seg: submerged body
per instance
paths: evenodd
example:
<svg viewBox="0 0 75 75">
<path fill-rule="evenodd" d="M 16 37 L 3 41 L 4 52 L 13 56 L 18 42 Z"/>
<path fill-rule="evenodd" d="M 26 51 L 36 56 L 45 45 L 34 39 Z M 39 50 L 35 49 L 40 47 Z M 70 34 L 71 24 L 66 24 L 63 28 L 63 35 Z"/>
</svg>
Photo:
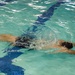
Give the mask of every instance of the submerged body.
<svg viewBox="0 0 75 75">
<path fill-rule="evenodd" d="M 27 36 L 19 37 L 14 36 L 7 34 L 3 34 L 1 35 L 0 36 L 0 41 L 2 41 L 11 42 L 12 44 L 13 45 L 21 48 L 34 49 L 39 49 L 39 50 L 43 49 L 44 50 L 52 48 L 56 48 L 60 49 L 52 53 L 66 52 L 65 53 L 75 54 L 75 51 L 73 50 L 69 50 L 73 48 L 74 45 L 75 47 L 75 44 L 70 42 L 67 42 L 63 40 L 59 40 L 56 42 L 52 43 L 48 41 L 44 40 L 37 40 Z"/>
</svg>

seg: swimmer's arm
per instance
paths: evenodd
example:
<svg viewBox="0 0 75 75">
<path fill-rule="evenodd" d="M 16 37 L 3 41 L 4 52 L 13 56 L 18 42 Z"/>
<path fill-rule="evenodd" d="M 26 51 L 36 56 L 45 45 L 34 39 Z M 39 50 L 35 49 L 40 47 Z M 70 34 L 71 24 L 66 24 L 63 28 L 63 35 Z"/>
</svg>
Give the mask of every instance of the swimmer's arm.
<svg viewBox="0 0 75 75">
<path fill-rule="evenodd" d="M 75 50 L 67 50 L 67 53 L 71 54 L 75 54 Z"/>
<path fill-rule="evenodd" d="M 64 53 L 75 54 L 75 50 L 71 50 L 65 49 L 60 49 L 62 50 L 58 50 L 52 53 Z"/>
<path fill-rule="evenodd" d="M 11 43 L 15 42 L 15 41 L 17 37 L 9 34 L 0 34 L 0 41 L 11 42 Z"/>
</svg>

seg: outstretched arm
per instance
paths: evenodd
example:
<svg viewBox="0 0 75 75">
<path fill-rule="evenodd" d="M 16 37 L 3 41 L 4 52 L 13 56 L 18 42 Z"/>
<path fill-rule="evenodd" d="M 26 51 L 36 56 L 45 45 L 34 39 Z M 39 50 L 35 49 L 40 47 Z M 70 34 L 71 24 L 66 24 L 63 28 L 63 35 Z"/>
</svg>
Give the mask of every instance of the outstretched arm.
<svg viewBox="0 0 75 75">
<path fill-rule="evenodd" d="M 17 37 L 9 34 L 0 34 L 0 41 L 2 41 L 14 43 Z"/>
<path fill-rule="evenodd" d="M 64 53 L 75 54 L 75 50 L 71 50 L 65 49 L 60 49 L 62 50 L 58 50 L 53 53 Z"/>
<path fill-rule="evenodd" d="M 68 50 L 67 53 L 71 54 L 75 54 L 75 50 Z"/>
</svg>

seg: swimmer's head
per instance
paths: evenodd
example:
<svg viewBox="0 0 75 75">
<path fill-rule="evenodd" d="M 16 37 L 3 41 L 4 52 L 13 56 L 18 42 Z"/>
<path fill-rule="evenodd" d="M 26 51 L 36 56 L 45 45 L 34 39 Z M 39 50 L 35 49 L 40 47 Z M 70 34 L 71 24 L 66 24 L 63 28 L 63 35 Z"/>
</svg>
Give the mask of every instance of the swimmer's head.
<svg viewBox="0 0 75 75">
<path fill-rule="evenodd" d="M 62 41 L 61 46 L 67 47 L 65 48 L 69 49 L 73 48 L 73 44 L 68 42 L 63 42 Z"/>
</svg>

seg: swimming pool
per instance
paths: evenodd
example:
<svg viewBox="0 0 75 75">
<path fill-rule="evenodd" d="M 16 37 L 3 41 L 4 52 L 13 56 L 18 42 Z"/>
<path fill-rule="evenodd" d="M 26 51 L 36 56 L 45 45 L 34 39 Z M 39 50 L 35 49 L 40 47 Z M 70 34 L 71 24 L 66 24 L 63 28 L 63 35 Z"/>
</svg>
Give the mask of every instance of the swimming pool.
<svg viewBox="0 0 75 75">
<path fill-rule="evenodd" d="M 51 50 L 45 51 L 34 50 L 32 51 L 28 51 L 25 49 L 21 49 L 21 50 L 17 52 L 9 53 L 9 57 L 7 53 L 8 52 L 4 52 L 4 49 L 10 44 L 6 42 L 0 42 L 0 75 L 75 75 L 75 70 L 74 72 L 75 66 L 75 55 L 65 54 L 66 53 L 56 54 L 50 54 L 47 52 Z M 37 18 L 37 16 L 41 14 L 51 6 L 55 3 L 55 0 L 51 1 L 51 0 L 33 0 L 18 0 L 14 1 L 16 0 L 12 1 L 3 6 L 0 6 L 0 34 L 11 34 L 17 36 L 18 36 L 25 32 L 23 31 L 25 30 L 33 24 Z M 74 18 L 75 12 L 75 1 L 73 0 L 73 2 L 67 3 L 60 5 L 57 10 L 55 10 L 53 15 L 51 19 L 46 22 L 45 25 L 52 30 L 53 30 L 54 34 L 56 34 L 56 38 L 59 39 L 63 39 L 69 41 L 75 42 L 75 26 L 74 28 L 75 20 L 74 22 L 75 16 Z"/>
</svg>

